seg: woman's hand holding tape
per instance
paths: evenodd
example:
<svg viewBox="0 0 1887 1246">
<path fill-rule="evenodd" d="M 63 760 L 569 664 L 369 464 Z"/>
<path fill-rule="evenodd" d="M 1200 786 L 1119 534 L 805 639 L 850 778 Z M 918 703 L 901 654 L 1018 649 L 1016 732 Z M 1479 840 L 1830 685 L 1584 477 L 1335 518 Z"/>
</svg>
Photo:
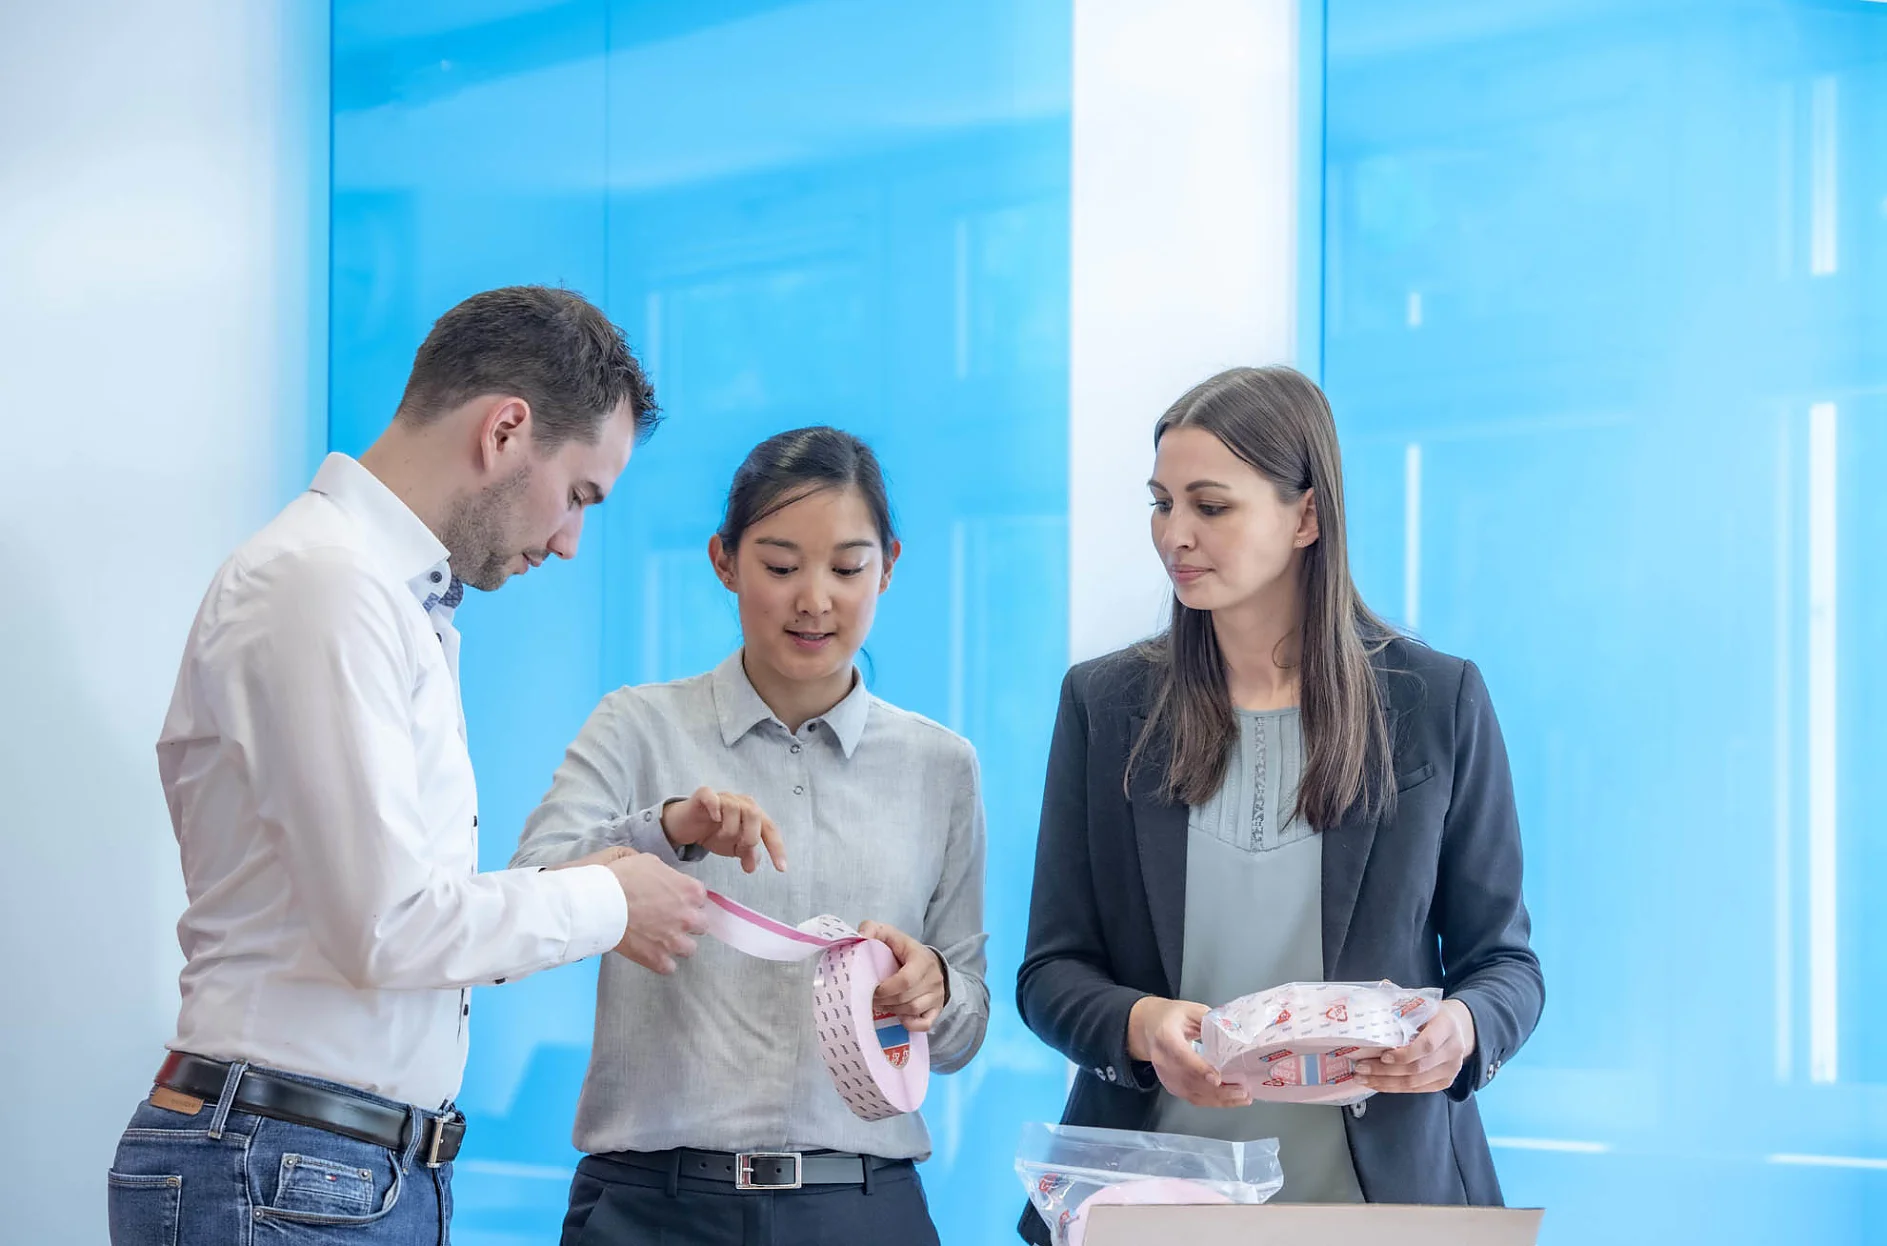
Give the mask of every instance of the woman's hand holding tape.
<svg viewBox="0 0 1887 1246">
<path fill-rule="evenodd" d="M 874 921 L 864 921 L 858 927 L 859 934 L 868 939 L 876 939 L 889 947 L 899 965 L 898 972 L 877 986 L 873 999 L 874 1008 L 896 1015 L 910 1032 L 919 1033 L 931 1030 L 947 1000 L 947 977 L 941 954 L 894 927 Z"/>
</svg>

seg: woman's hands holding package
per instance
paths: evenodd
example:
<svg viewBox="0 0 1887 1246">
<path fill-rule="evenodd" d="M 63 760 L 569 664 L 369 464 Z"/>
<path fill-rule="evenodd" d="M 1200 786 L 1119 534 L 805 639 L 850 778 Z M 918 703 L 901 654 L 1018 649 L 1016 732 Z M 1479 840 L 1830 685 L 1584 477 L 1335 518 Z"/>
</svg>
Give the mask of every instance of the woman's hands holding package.
<svg viewBox="0 0 1887 1246">
<path fill-rule="evenodd" d="M 1424 1026 L 1412 1044 L 1357 1063 L 1358 1081 L 1368 1089 L 1388 1093 L 1426 1093 L 1445 1090 L 1452 1085 L 1477 1046 L 1476 1029 L 1471 1011 L 1458 999 L 1444 1000 L 1437 1015 Z"/>
<path fill-rule="evenodd" d="M 1201 1020 L 1210 1009 L 1204 1004 L 1147 996 L 1136 1002 L 1128 1017 L 1128 1049 L 1131 1057 L 1151 1063 L 1167 1092 L 1196 1106 L 1229 1108 L 1245 1106 L 1252 1101 L 1243 1087 L 1223 1082 L 1218 1072 L 1193 1047 L 1201 1033 Z"/>
</svg>

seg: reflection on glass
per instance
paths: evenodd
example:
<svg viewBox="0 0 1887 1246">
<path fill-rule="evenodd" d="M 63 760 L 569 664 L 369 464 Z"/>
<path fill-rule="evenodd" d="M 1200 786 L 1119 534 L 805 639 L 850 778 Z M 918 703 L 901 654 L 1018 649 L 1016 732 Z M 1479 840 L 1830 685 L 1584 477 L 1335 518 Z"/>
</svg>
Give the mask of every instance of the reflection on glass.
<svg viewBox="0 0 1887 1246">
<path fill-rule="evenodd" d="M 483 865 L 502 867 L 566 744 L 607 688 L 707 670 L 738 637 L 731 605 L 709 573 L 705 547 L 738 458 L 766 434 L 811 422 L 841 425 L 871 440 L 890 475 L 906 549 L 869 649 L 868 670 L 885 696 L 964 731 L 980 749 L 990 824 L 991 1034 L 966 1072 L 935 1083 L 927 1113 L 938 1151 L 924 1173 L 946 1243 L 1004 1241 L 1021 1206 L 1008 1158 L 1020 1123 L 1059 1111 L 1063 1068 L 1015 1019 L 1009 987 L 1020 951 L 1042 768 L 1066 647 L 1069 7 L 1036 0 L 981 0 L 938 8 L 878 2 L 439 0 L 403 5 L 336 0 L 334 49 L 333 444 L 357 451 L 383 423 L 430 318 L 472 290 L 513 282 L 561 282 L 602 302 L 647 361 L 669 418 L 590 526 L 578 561 L 465 608 L 464 692 L 484 815 Z M 455 1240 L 474 1245 L 554 1241 L 574 1160 L 568 1133 L 591 1039 L 594 968 L 576 967 L 477 995 L 472 1059 L 462 1100 L 474 1127 L 458 1176 Z"/>
<path fill-rule="evenodd" d="M 1876 566 L 1887 517 L 1875 480 L 1887 443 L 1887 5 L 1846 3 L 1571 0 L 1533 5 L 1329 0 L 1325 380 L 1343 427 L 1365 593 L 1440 646 L 1479 660 L 1506 725 L 1529 850 L 1529 888 L 1551 995 L 1542 1029 L 1483 1102 L 1510 1201 L 1548 1205 L 1547 1243 L 1880 1241 L 1887 1221 L 1887 937 L 1869 889 L 1887 886 L 1887 738 L 1886 579 Z"/>
</svg>

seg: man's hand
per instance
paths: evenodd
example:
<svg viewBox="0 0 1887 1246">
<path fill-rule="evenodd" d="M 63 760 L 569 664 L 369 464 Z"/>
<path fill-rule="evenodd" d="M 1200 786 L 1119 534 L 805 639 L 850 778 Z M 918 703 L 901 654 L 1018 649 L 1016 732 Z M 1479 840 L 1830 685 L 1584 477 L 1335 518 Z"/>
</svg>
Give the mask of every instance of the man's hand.
<svg viewBox="0 0 1887 1246">
<path fill-rule="evenodd" d="M 1413 1094 L 1446 1090 L 1455 1080 L 1477 1046 L 1476 1029 L 1471 1011 L 1459 999 L 1444 1000 L 1437 1015 L 1424 1026 L 1414 1041 L 1406 1046 L 1358 1063 L 1358 1079 L 1367 1088 L 1381 1092 Z"/>
<path fill-rule="evenodd" d="M 1135 1059 L 1152 1063 L 1163 1087 L 1171 1094 L 1199 1107 L 1233 1108 L 1248 1105 L 1252 1100 L 1244 1087 L 1223 1082 L 1219 1074 L 1193 1047 L 1201 1033 L 1201 1020 L 1210 1009 L 1205 1004 L 1146 996 L 1135 1003 L 1129 1017 L 1129 1054 Z"/>
<path fill-rule="evenodd" d="M 778 828 L 752 797 L 703 787 L 684 800 L 669 803 L 662 811 L 661 823 L 664 834 L 676 849 L 697 843 L 713 854 L 739 858 L 745 871 L 752 874 L 758 867 L 758 851 L 763 845 L 777 872 L 786 870 L 786 856 Z"/>
<path fill-rule="evenodd" d="M 860 935 L 883 942 L 890 948 L 900 967 L 897 973 L 878 984 L 873 999 L 874 1008 L 896 1015 L 912 1033 L 927 1032 L 932 1028 L 946 1001 L 947 983 L 944 965 L 940 955 L 914 938 L 891 926 L 866 920 L 858 927 Z"/>
<path fill-rule="evenodd" d="M 697 949 L 693 936 L 706 931 L 706 889 L 702 883 L 676 870 L 652 856 L 619 846 L 553 868 L 563 869 L 598 864 L 611 871 L 623 891 L 629 916 L 624 935 L 615 951 L 657 973 L 668 974 L 676 969 L 676 958 L 689 956 Z"/>
</svg>

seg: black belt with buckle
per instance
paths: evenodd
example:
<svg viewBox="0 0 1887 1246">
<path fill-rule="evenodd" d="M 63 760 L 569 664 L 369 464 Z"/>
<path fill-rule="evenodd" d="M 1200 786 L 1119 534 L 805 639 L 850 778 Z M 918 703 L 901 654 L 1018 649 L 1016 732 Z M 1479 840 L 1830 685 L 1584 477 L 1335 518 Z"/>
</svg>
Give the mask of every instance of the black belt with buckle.
<svg viewBox="0 0 1887 1246">
<path fill-rule="evenodd" d="M 763 1191 L 796 1190 L 809 1185 L 861 1185 L 866 1183 L 867 1165 L 872 1174 L 889 1168 L 910 1167 L 912 1162 L 834 1152 L 761 1151 L 730 1153 L 681 1148 L 662 1152 L 620 1152 L 597 1155 L 597 1159 L 674 1176 L 730 1182 L 736 1189 Z"/>
<path fill-rule="evenodd" d="M 232 1101 L 233 1110 L 315 1128 L 402 1153 L 411 1144 L 415 1122 L 413 1113 L 343 1089 L 322 1087 L 276 1075 L 262 1068 L 246 1069 Z M 231 1065 L 186 1053 L 171 1053 L 155 1078 L 157 1086 L 213 1104 L 220 1100 Z M 422 1134 L 417 1152 L 429 1168 L 453 1161 L 460 1149 L 466 1128 L 462 1114 L 421 1113 L 419 1124 Z"/>
</svg>

